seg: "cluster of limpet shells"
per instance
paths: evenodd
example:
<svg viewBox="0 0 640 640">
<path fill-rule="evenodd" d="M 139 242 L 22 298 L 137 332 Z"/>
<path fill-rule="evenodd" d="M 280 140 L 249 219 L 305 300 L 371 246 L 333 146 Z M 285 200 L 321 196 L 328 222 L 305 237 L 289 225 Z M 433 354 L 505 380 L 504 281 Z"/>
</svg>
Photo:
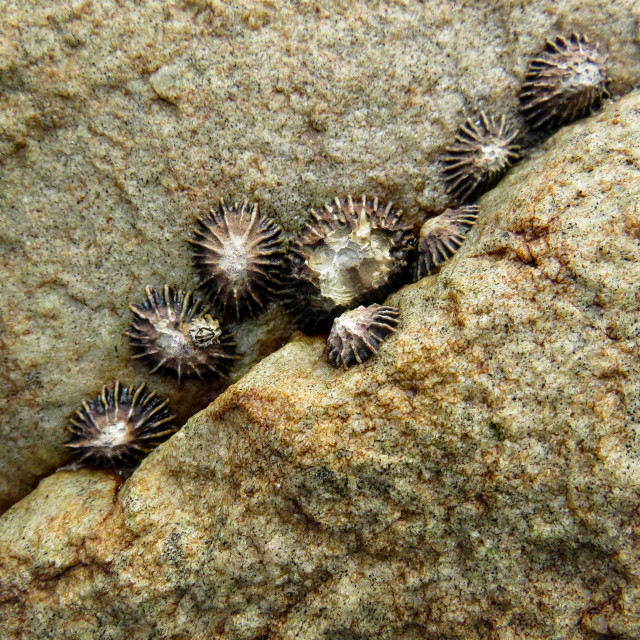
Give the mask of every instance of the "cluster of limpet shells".
<svg viewBox="0 0 640 640">
<path fill-rule="evenodd" d="M 399 324 L 399 310 L 377 304 L 404 279 L 416 240 L 398 210 L 363 195 L 360 201 L 336 198 L 320 212 L 312 211 L 312 220 L 285 251 L 282 229 L 271 219 L 260 214 L 257 205 L 220 203 L 218 209 L 199 219 L 192 239 L 193 264 L 200 277 L 200 287 L 215 312 L 193 293 L 164 286 L 161 294 L 147 286 L 145 301 L 130 306 L 134 316 L 127 333 L 135 357 L 147 362 L 151 372 L 173 376 L 180 383 L 191 378 L 203 381 L 227 377 L 237 356 L 235 339 L 222 322 L 258 314 L 280 295 L 304 329 L 331 329 L 327 342 L 329 362 L 345 369 L 368 360 Z M 481 112 L 479 121 L 468 120 L 462 124 L 443 161 L 446 191 L 461 205 L 426 221 L 420 229 L 412 276 L 417 280 L 434 274 L 454 255 L 478 217 L 478 206 L 470 203 L 496 184 L 520 157 L 520 147 L 514 143 L 519 132 L 510 130 L 504 115 L 499 119 Z M 70 422 L 67 446 L 76 458 L 71 466 L 134 467 L 142 457 L 175 431 L 167 401 L 144 391 L 144 384 L 136 388 L 115 383 L 90 402 L 85 401 Z M 604 59 L 586 37 L 575 33 L 548 41 L 543 52 L 531 62 L 519 97 L 525 122 L 534 130 L 549 130 L 592 112 L 608 96 Z"/>
<path fill-rule="evenodd" d="M 534 131 L 548 131 L 587 115 L 600 106 L 603 98 L 608 96 L 606 71 L 604 67 L 605 59 L 583 34 L 573 33 L 566 37 L 559 34 L 554 40 L 548 40 L 542 53 L 531 61 L 519 95 L 521 113 L 527 125 Z M 442 173 L 447 192 L 459 203 L 468 204 L 494 186 L 520 157 L 520 146 L 514 144 L 519 132 L 509 130 L 504 113 L 499 120 L 482 112 L 478 121 L 468 120 L 460 126 L 453 144 L 446 148 Z"/>
<path fill-rule="evenodd" d="M 149 372 L 172 377 L 179 383 L 190 380 L 209 381 L 227 378 L 236 359 L 236 340 L 224 322 L 232 318 L 238 320 L 243 315 L 254 315 L 276 296 L 275 286 L 284 264 L 281 229 L 276 223 L 260 214 L 256 205 L 250 208 L 246 202 L 229 207 L 221 200 L 218 210 L 200 218 L 192 239 L 194 265 L 201 278 L 200 288 L 212 303 L 212 308 L 192 291 L 177 290 L 166 284 L 159 292 L 150 286 L 145 287 L 146 299 L 130 306 L 133 316 L 125 334 L 129 337 L 133 359 L 140 359 L 148 366 Z M 142 386 L 136 391 L 117 382 L 113 388 L 103 388 L 102 394 L 92 402 L 85 402 L 69 426 L 70 437 L 65 443 L 75 457 L 72 467 L 86 466 L 122 468 L 127 465 L 131 468 L 147 452 L 159 443 L 169 430 L 153 431 L 164 421 L 146 420 L 145 407 L 152 401 L 154 412 L 159 402 L 165 408 L 168 401 L 159 399 L 153 394 L 142 395 Z"/>
<path fill-rule="evenodd" d="M 402 221 L 400 212 L 395 210 L 391 204 L 382 204 L 377 198 L 369 199 L 364 195 L 356 202 L 350 195 L 345 199 L 336 198 L 319 212 L 312 211 L 312 220 L 293 243 L 290 252 L 292 286 L 290 299 L 294 313 L 305 328 L 324 328 L 342 312 L 369 302 L 381 301 L 397 283 L 408 263 L 408 259 L 414 243 L 411 227 Z"/>
<path fill-rule="evenodd" d="M 481 112 L 479 121 L 468 120 L 460 126 L 453 144 L 447 147 L 442 163 L 446 191 L 462 206 L 456 209 L 448 209 L 442 214 L 425 222 L 421 229 L 418 242 L 418 256 L 414 271 L 416 280 L 434 274 L 444 262 L 452 257 L 477 219 L 478 209 L 472 202 L 496 184 L 520 157 L 520 146 L 514 144 L 519 132 L 510 130 L 504 114 L 498 119 Z M 521 112 L 528 126 L 535 131 L 547 131 L 589 114 L 593 110 L 599 107 L 604 97 L 608 96 L 604 58 L 583 34 L 573 33 L 566 37 L 559 34 L 554 40 L 548 40 L 542 53 L 530 62 L 527 74 L 519 95 Z"/>
</svg>

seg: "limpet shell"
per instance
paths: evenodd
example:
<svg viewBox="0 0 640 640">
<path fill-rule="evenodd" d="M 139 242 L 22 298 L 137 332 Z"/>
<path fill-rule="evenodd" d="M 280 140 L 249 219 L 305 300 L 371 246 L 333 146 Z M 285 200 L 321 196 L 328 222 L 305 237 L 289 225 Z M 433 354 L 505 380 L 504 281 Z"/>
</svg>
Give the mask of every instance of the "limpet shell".
<svg viewBox="0 0 640 640">
<path fill-rule="evenodd" d="M 64 445 L 73 452 L 73 467 L 113 468 L 117 469 L 135 466 L 148 453 L 176 431 L 176 427 L 171 424 L 175 416 L 167 408 L 169 401 L 161 398 L 154 392 L 144 393 L 145 385 L 124 387 L 117 380 L 113 387 L 104 386 L 100 395 L 91 401 L 84 401 L 81 407 L 71 419 L 68 428 L 70 434 Z"/>
<path fill-rule="evenodd" d="M 395 331 L 399 323 L 399 312 L 396 308 L 374 304 L 367 307 L 362 306 L 344 313 L 334 320 L 332 328 L 327 341 L 329 361 L 336 367 L 342 367 L 346 369 L 356 364 L 361 364 L 377 353 L 379 346 L 386 337 Z"/>
<path fill-rule="evenodd" d="M 359 305 L 382 300 L 396 283 L 405 266 L 414 241 L 410 226 L 401 221 L 401 212 L 394 210 L 391 204 L 382 205 L 377 198 L 369 199 L 364 194 L 360 201 L 354 201 L 351 196 L 344 200 L 336 198 L 320 212 L 312 212 L 313 220 L 294 241 L 290 253 L 293 283 L 292 294 L 294 313 L 304 326 L 316 328 L 326 325 L 341 312 Z"/>
<path fill-rule="evenodd" d="M 479 210 L 478 205 L 468 205 L 457 209 L 448 209 L 440 215 L 426 221 L 421 227 L 418 244 L 418 254 L 414 275 L 416 281 L 437 272 L 444 262 L 448 261 L 456 252 L 464 240 L 467 232 L 476 222 Z"/>
<path fill-rule="evenodd" d="M 598 51 L 597 47 L 590 44 L 586 36 L 573 32 L 567 37 L 559 35 L 553 41 L 548 40 L 542 53 L 531 62 L 519 96 L 522 114 L 527 122 L 532 128 L 542 130 L 554 128 L 588 115 L 592 110 L 599 107 L 604 97 L 608 97 L 606 70 L 604 66 L 605 59 Z"/>
<path fill-rule="evenodd" d="M 160 294 L 150 286 L 146 287 L 146 299 L 143 303 L 129 306 L 134 315 L 129 329 L 124 333 L 130 337 L 134 359 L 143 359 L 150 368 L 150 373 L 158 372 L 175 377 L 179 381 L 197 378 L 204 381 L 227 376 L 236 358 L 235 351 L 236 343 L 232 335 L 191 292 L 176 291 L 166 284 Z"/>
<path fill-rule="evenodd" d="M 281 227 L 271 219 L 260 214 L 257 203 L 250 207 L 246 201 L 241 204 L 236 203 L 231 207 L 221 200 L 217 211 L 212 211 L 198 220 L 198 225 L 190 242 L 193 247 L 193 262 L 200 279 L 199 287 L 204 291 L 213 306 L 224 314 L 233 316 L 237 321 L 246 316 L 253 316 L 264 309 L 267 302 L 276 296 L 282 283 L 285 254 Z"/>
<path fill-rule="evenodd" d="M 447 148 L 448 155 L 443 158 L 444 169 L 443 173 L 447 192 L 461 202 L 472 201 L 495 185 L 519 158 L 519 146 L 512 144 L 519 131 L 510 132 L 504 115 L 498 121 L 482 112 L 479 121 L 475 123 L 469 118 L 460 128 L 453 145 Z"/>
</svg>

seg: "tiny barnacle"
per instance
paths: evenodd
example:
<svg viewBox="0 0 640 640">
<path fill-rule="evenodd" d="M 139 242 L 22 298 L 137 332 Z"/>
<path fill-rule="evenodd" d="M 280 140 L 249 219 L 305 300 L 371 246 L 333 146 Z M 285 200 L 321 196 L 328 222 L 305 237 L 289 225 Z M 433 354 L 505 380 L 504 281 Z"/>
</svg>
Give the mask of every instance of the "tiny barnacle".
<svg viewBox="0 0 640 640">
<path fill-rule="evenodd" d="M 345 312 L 334 320 L 327 342 L 329 359 L 334 366 L 346 369 L 356 364 L 361 364 L 377 352 L 380 344 L 388 335 L 396 331 L 399 321 L 399 311 L 392 307 L 374 304 L 367 307 L 361 306 L 350 311 Z"/>
<path fill-rule="evenodd" d="M 547 41 L 544 51 L 536 58 L 531 61 L 520 95 L 521 111 L 528 124 L 535 129 L 545 130 L 557 127 L 587 115 L 601 104 L 603 98 L 609 95 L 606 87 L 607 81 L 603 57 L 583 34 L 573 33 L 567 37 L 559 35 L 552 41 Z"/>
<path fill-rule="evenodd" d="M 171 374 L 181 383 L 182 378 L 207 380 L 227 376 L 235 359 L 235 341 L 231 333 L 222 327 L 219 321 L 212 316 L 209 309 L 190 292 L 176 291 L 166 284 L 161 293 L 157 293 L 151 286 L 146 287 L 146 298 L 142 304 L 130 306 L 134 316 L 126 333 L 131 339 L 131 345 L 134 352 L 133 358 L 142 358 L 151 368 L 151 373 L 159 372 Z"/>
<path fill-rule="evenodd" d="M 322 327 L 344 310 L 383 299 L 406 266 L 408 254 L 414 245 L 410 226 L 402 222 L 400 212 L 393 209 L 391 204 L 383 205 L 375 197 L 372 201 L 364 196 L 357 203 L 349 196 L 346 200 L 336 199 L 319 213 L 312 211 L 313 219 L 292 244 L 290 255 L 294 297 L 294 312 L 303 325 L 314 328 Z"/>
<path fill-rule="evenodd" d="M 443 213 L 426 221 L 421 227 L 418 244 L 418 255 L 415 267 L 415 281 L 437 272 L 441 265 L 452 257 L 465 239 L 465 234 L 475 224 L 479 209 L 477 205 L 468 205 L 454 210 L 448 209 Z"/>
<path fill-rule="evenodd" d="M 125 469 L 133 467 L 148 453 L 176 431 L 176 427 L 171 424 L 175 416 L 171 414 L 167 407 L 169 401 L 158 397 L 155 392 L 144 393 L 145 385 L 124 387 L 117 380 L 114 386 L 109 388 L 104 386 L 100 395 L 92 401 L 83 401 L 82 406 L 71 419 L 68 428 L 70 435 L 64 444 L 73 452 L 74 460 L 72 468 L 85 467 Z"/>
<path fill-rule="evenodd" d="M 250 207 L 246 202 L 228 207 L 222 199 L 218 209 L 199 219 L 193 238 L 188 241 L 194 248 L 193 261 L 200 278 L 200 285 L 215 307 L 239 320 L 245 314 L 252 316 L 263 309 L 268 301 L 275 297 L 282 276 L 284 256 L 282 230 L 273 220 L 260 214 L 257 203 Z"/>
<path fill-rule="evenodd" d="M 498 122 L 492 117 L 488 117 L 481 111 L 479 122 L 475 123 L 470 119 L 460 126 L 453 145 L 447 148 L 448 155 L 443 159 L 444 169 L 443 173 L 447 191 L 459 201 L 466 202 L 473 200 L 496 184 L 518 158 L 519 146 L 512 144 L 519 132 L 510 132 L 504 114 Z"/>
</svg>

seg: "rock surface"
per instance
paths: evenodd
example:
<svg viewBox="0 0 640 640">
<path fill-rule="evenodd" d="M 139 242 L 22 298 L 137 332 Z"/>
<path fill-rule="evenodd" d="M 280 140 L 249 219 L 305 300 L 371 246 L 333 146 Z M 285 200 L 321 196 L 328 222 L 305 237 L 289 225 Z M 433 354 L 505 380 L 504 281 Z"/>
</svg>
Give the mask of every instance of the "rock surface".
<svg viewBox="0 0 640 640">
<path fill-rule="evenodd" d="M 640 93 L 635 93 L 608 107 L 602 114 L 562 130 L 481 201 L 481 216 L 462 248 L 440 274 L 404 288 L 388 300 L 400 308 L 402 325 L 368 364 L 343 372 L 329 367 L 322 339 L 300 337 L 268 357 L 144 461 L 139 470 L 116 492 L 116 481 L 102 472 L 56 473 L 0 519 L 0 629 L 7 640 L 16 638 L 284 640 L 350 639 L 579 640 L 614 637 L 630 640 L 640 637 Z"/>
<path fill-rule="evenodd" d="M 530 57 L 540 50 L 546 37 L 574 29 L 583 31 L 608 51 L 612 94 L 622 94 L 640 83 L 640 10 L 635 0 L 566 0 L 466 2 L 463 10 L 448 1 L 378 3 L 336 0 L 287 3 L 270 0 L 233 3 L 220 0 L 53 0 L 45 1 L 4 2 L 0 32 L 0 273 L 4 289 L 0 301 L 3 350 L 0 371 L 0 511 L 27 493 L 39 478 L 66 460 L 62 443 L 66 421 L 83 399 L 95 396 L 102 385 L 119 378 L 127 385 L 145 379 L 146 369 L 130 364 L 128 345 L 121 333 L 129 320 L 128 304 L 142 298 L 145 284 L 190 288 L 196 280 L 185 241 L 196 218 L 221 198 L 253 198 L 290 231 L 301 228 L 309 211 L 334 195 L 365 192 L 396 201 L 415 222 L 446 204 L 438 162 L 460 123 L 481 111 L 507 114 L 510 125 L 519 126 L 516 95 Z M 181 421 L 215 397 L 219 389 L 175 385 L 155 376 L 149 386 L 170 396 Z M 248 352 L 243 369 L 288 338 L 287 320 L 252 326 L 260 344 L 244 338 Z"/>
</svg>

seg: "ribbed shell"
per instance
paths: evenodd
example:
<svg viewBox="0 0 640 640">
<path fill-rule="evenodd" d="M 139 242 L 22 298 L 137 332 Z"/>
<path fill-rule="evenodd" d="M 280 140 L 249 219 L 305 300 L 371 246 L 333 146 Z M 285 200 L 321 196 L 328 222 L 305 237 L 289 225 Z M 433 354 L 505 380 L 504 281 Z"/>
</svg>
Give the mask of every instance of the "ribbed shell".
<svg viewBox="0 0 640 640">
<path fill-rule="evenodd" d="M 145 385 L 124 387 L 116 381 L 113 387 L 104 386 L 100 395 L 90 402 L 84 401 L 81 407 L 71 419 L 68 428 L 70 435 L 65 444 L 73 453 L 74 467 L 88 466 L 98 468 L 110 467 L 116 469 L 133 467 L 153 449 L 177 430 L 171 423 L 175 416 L 171 414 L 167 407 L 169 401 L 158 397 L 155 392 L 144 393 Z"/>
<path fill-rule="evenodd" d="M 455 210 L 449 209 L 440 215 L 426 221 L 421 228 L 418 243 L 418 256 L 415 269 L 415 281 L 437 272 L 443 263 L 450 259 L 461 245 L 465 238 L 467 232 L 476 222 L 479 209 L 477 205 L 468 205 Z"/>
<path fill-rule="evenodd" d="M 414 242 L 410 226 L 401 221 L 401 212 L 394 210 L 391 204 L 382 205 L 377 198 L 368 199 L 363 195 L 360 201 L 354 201 L 350 196 L 344 200 L 337 198 L 320 212 L 312 211 L 312 220 L 292 244 L 290 255 L 292 268 L 294 313 L 306 328 L 328 327 L 331 320 L 344 310 L 375 301 L 381 301 L 397 282 L 407 263 L 407 259 Z"/>
<path fill-rule="evenodd" d="M 469 118 L 460 128 L 453 145 L 447 148 L 447 154 L 443 160 L 444 168 L 443 172 L 447 192 L 461 202 L 472 201 L 495 185 L 519 158 L 519 146 L 512 144 L 519 132 L 510 132 L 504 116 L 498 121 L 482 112 L 479 121 L 475 123 Z"/>
<path fill-rule="evenodd" d="M 332 328 L 327 341 L 329 360 L 336 367 L 342 367 L 346 369 L 356 364 L 362 363 L 377 353 L 379 346 L 388 335 L 396 331 L 399 321 L 399 312 L 396 308 L 374 304 L 367 307 L 361 306 L 355 309 L 344 313 L 334 320 Z"/>
<path fill-rule="evenodd" d="M 552 41 L 547 41 L 544 51 L 536 58 L 532 60 L 519 96 L 522 113 L 528 124 L 534 129 L 545 130 L 558 127 L 585 116 L 600 105 L 603 98 L 608 96 L 606 71 L 604 67 L 605 59 L 583 34 L 573 33 L 566 37 L 559 35 Z"/>
<path fill-rule="evenodd" d="M 180 382 L 184 379 L 210 380 L 228 375 L 236 357 L 235 352 L 236 343 L 231 333 L 220 325 L 219 321 L 210 315 L 210 309 L 190 292 L 176 291 L 167 284 L 160 294 L 148 285 L 146 291 L 147 296 L 143 303 L 129 306 L 134 315 L 129 329 L 124 333 L 130 337 L 134 359 L 143 359 L 150 368 L 150 373 L 160 373 L 173 376 Z"/>
<path fill-rule="evenodd" d="M 253 316 L 262 311 L 267 303 L 275 297 L 282 283 L 285 253 L 281 228 L 271 219 L 260 214 L 257 203 L 250 207 L 247 202 L 229 207 L 222 199 L 218 209 L 199 219 L 193 238 L 189 242 L 194 247 L 193 262 L 200 279 L 199 287 L 206 293 L 212 305 L 223 313 L 240 320 L 245 316 Z"/>
</svg>

